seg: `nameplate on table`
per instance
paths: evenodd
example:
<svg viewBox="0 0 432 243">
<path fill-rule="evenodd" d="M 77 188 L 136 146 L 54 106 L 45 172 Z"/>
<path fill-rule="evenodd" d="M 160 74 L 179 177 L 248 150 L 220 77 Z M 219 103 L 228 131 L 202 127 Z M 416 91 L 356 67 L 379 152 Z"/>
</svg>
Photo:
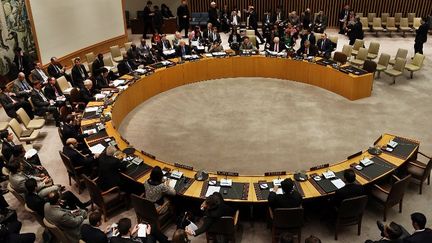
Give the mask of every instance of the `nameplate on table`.
<svg viewBox="0 0 432 243">
<path fill-rule="evenodd" d="M 124 137 L 120 136 L 120 137 L 125 143 L 129 145 L 130 143 L 129 144 L 128 139 L 127 141 Z"/>
<path fill-rule="evenodd" d="M 358 156 L 362 154 L 362 151 L 360 151 L 347 157 L 347 160 L 349 160 Z"/>
<path fill-rule="evenodd" d="M 156 159 L 156 156 L 153 155 L 142 150 L 141 149 L 141 153 L 146 156 L 152 159 Z"/>
<path fill-rule="evenodd" d="M 174 163 L 174 166 L 180 168 L 186 169 L 189 170 L 193 170 L 193 167 L 191 166 L 186 165 L 178 163 Z"/>
<path fill-rule="evenodd" d="M 310 168 L 310 171 L 318 170 L 321 169 L 329 167 L 329 166 L 328 162 L 327 164 L 324 164 L 316 166 Z"/>
<path fill-rule="evenodd" d="M 376 141 L 372 144 L 375 145 L 382 139 L 382 135 L 376 140 L 374 140 Z"/>
<path fill-rule="evenodd" d="M 264 175 L 267 176 L 277 176 L 286 175 L 286 171 L 278 171 L 276 172 L 265 172 Z"/>
<path fill-rule="evenodd" d="M 232 176 L 239 176 L 239 173 L 237 172 L 233 172 L 221 171 L 217 171 L 217 175 Z"/>
</svg>

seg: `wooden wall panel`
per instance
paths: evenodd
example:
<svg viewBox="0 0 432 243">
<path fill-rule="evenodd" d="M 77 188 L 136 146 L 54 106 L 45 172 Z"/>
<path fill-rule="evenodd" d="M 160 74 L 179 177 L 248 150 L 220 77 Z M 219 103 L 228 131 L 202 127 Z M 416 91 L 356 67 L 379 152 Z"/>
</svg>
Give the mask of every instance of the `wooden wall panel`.
<svg viewBox="0 0 432 243">
<path fill-rule="evenodd" d="M 339 11 L 340 11 L 345 3 L 349 3 L 356 12 L 362 12 L 366 17 L 368 12 L 377 13 L 378 17 L 382 12 L 388 12 L 392 16 L 397 12 L 403 13 L 405 18 L 407 13 L 414 12 L 418 16 L 426 16 L 432 14 L 432 0 L 214 0 L 220 9 L 226 3 L 231 10 L 235 5 L 239 9 L 246 9 L 249 3 L 252 3 L 255 7 L 260 19 L 262 19 L 262 16 L 266 9 L 275 10 L 277 5 L 282 5 L 284 10 L 285 15 L 294 10 L 300 13 L 309 7 L 314 12 L 318 12 L 321 8 L 329 17 L 329 26 L 337 26 L 338 24 L 337 20 Z M 208 11 L 210 1 L 200 0 L 188 0 L 191 12 L 204 12 Z"/>
</svg>

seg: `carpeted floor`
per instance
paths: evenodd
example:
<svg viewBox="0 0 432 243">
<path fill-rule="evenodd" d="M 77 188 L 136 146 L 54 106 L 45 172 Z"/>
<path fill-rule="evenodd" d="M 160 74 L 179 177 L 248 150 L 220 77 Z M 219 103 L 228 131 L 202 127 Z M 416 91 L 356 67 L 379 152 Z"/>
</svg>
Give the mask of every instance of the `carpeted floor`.
<svg viewBox="0 0 432 243">
<path fill-rule="evenodd" d="M 432 155 L 432 142 L 430 129 L 432 117 L 431 99 L 432 84 L 429 77 L 432 73 L 432 64 L 429 57 L 432 53 L 432 40 L 425 44 L 426 61 L 422 71 L 416 73 L 413 80 L 409 80 L 407 72 L 394 86 L 389 86 L 390 78 L 383 76 L 380 80 L 376 80 L 372 97 L 354 102 L 350 102 L 341 97 L 320 89 L 288 81 L 251 79 L 245 80 L 238 79 L 226 85 L 230 80 L 217 80 L 184 87 L 164 93 L 145 103 L 130 115 L 131 120 L 139 110 L 161 107 L 154 119 L 160 119 L 169 114 L 164 111 L 173 106 L 195 106 L 205 100 L 208 106 L 204 112 L 208 119 L 204 119 L 201 109 L 192 114 L 189 110 L 175 111 L 178 116 L 169 118 L 184 121 L 201 118 L 201 124 L 193 124 L 201 127 L 200 132 L 207 132 L 204 126 L 216 118 L 211 117 L 210 109 L 216 109 L 217 115 L 223 115 L 224 109 L 217 109 L 227 105 L 241 97 L 232 97 L 241 88 L 249 91 L 240 93 L 245 106 L 227 107 L 233 114 L 241 110 L 246 117 L 266 106 L 270 108 L 254 119 L 261 124 L 275 125 L 278 130 L 256 125 L 249 118 L 247 127 L 241 124 L 226 127 L 232 131 L 236 128 L 258 132 L 261 137 L 254 135 L 249 138 L 268 146 L 264 141 L 274 144 L 268 151 L 258 150 L 258 159 L 251 159 L 244 167 L 257 167 L 268 168 L 263 164 L 272 163 L 290 171 L 325 162 L 336 162 L 344 159 L 347 155 L 366 148 L 383 132 L 389 132 L 421 140 L 421 150 Z M 64 167 L 57 152 L 63 148 L 57 133 L 57 128 L 51 123 L 42 129 L 44 136 L 35 143 L 41 147 L 39 154 L 42 162 L 56 182 L 77 193 L 76 186 L 69 186 L 65 167 Z M 432 216 L 430 205 L 432 191 L 430 186 L 425 186 L 423 195 L 418 195 L 417 187 L 410 183 L 405 196 L 403 212 L 399 214 L 396 207 L 388 211 L 388 220 L 400 223 L 412 232 L 409 216 L 413 211 L 422 211 L 429 219 L 428 226 L 431 226 Z M 239 224 L 240 229 L 237 233 L 237 242 L 263 243 L 270 242 L 271 231 L 266 228 L 265 217 L 256 213 L 254 220 L 249 220 L 248 209 L 241 211 Z M 337 242 L 361 243 L 368 239 L 379 239 L 379 233 L 376 228 L 375 221 L 382 218 L 380 208 L 371 200 L 364 215 L 361 237 L 356 235 L 356 227 L 344 228 Z M 305 226 L 302 233 L 303 239 L 311 234 L 318 236 L 324 243 L 334 242 L 332 225 L 322 221 L 315 211 L 307 212 Z M 380 53 L 385 52 L 394 56 L 397 48 L 407 48 L 411 58 L 413 50 L 413 37 L 409 34 L 405 39 L 395 34 L 392 39 L 381 33 L 378 38 L 368 33 L 365 38 L 367 46 L 371 40 L 381 42 Z M 19 219 L 23 224 L 22 232 L 33 232 L 37 234 L 37 242 L 41 242 L 42 228 L 9 192 L 5 197 L 12 208 L 17 210 Z M 135 223 L 135 213 L 132 209 L 115 213 L 102 225 L 102 229 L 123 217 L 131 218 Z M 182 92 L 188 93 L 195 92 L 194 97 L 203 99 L 192 102 L 186 98 L 165 103 Z M 217 97 L 231 96 L 232 100 L 217 100 L 209 103 L 210 95 Z M 198 132 L 185 124 L 178 124 L 177 127 L 191 133 Z M 124 128 L 124 134 L 132 141 L 130 130 L 137 128 L 132 125 Z M 339 35 L 338 49 L 349 42 L 345 37 Z M 205 234 L 192 239 L 193 243 L 205 242 Z M 138 44 L 140 35 L 129 35 L 130 40 Z M 224 133 L 232 138 L 231 144 L 243 142 L 237 137 Z M 1 108 L 0 119 L 4 121 L 10 120 Z M 203 92 L 198 96 L 200 89 L 212 89 L 221 93 Z M 174 230 L 174 225 L 164 231 L 170 238 Z M 83 200 L 89 200 L 87 189 L 79 197 Z M 210 161 L 206 160 L 202 163 L 202 168 L 210 169 Z M 169 135 L 168 131 L 159 131 L 153 136 Z M 265 90 L 258 91 L 247 85 L 257 85 Z M 222 34 L 223 43 L 226 48 L 227 36 Z M 261 173 L 262 169 L 252 170 L 246 173 Z M 220 149 L 215 148 L 213 154 L 220 156 Z M 236 166 L 237 160 L 232 159 L 228 164 Z M 212 131 L 225 132 L 219 128 L 211 127 Z M 277 157 L 284 159 L 279 163 L 274 162 Z M 336 30 L 329 30 L 330 35 L 336 35 Z M 133 140 L 132 144 L 139 148 L 140 144 Z M 286 122 L 279 120 L 283 116 L 288 117 Z M 249 149 L 239 149 L 243 152 L 252 153 Z M 175 156 L 182 156 L 186 151 L 181 151 Z M 196 142 L 185 136 L 184 140 Z M 266 158 L 274 155 L 272 162 Z M 299 114 L 299 118 L 287 114 Z M 242 120 L 240 115 L 231 116 Z M 281 128 L 293 129 L 287 132 Z M 307 131 L 314 130 L 306 137 Z M 224 145 L 223 149 L 233 149 Z M 267 153 L 262 158 L 260 153 Z M 280 140 L 270 140 L 275 139 L 278 135 Z M 207 143 L 204 146 L 215 146 Z M 168 156 L 164 153 L 157 156 Z M 255 103 L 260 107 L 252 107 Z M 251 148 L 256 144 L 248 144 Z M 269 94 L 279 94 L 274 97 Z M 279 105 L 272 108 L 272 104 Z M 288 111 L 286 113 L 274 111 Z M 191 117 L 184 117 L 189 113 Z M 172 146 L 168 140 L 166 144 Z M 154 148 L 161 149 L 158 145 Z M 220 161 L 210 160 L 215 163 Z"/>
</svg>

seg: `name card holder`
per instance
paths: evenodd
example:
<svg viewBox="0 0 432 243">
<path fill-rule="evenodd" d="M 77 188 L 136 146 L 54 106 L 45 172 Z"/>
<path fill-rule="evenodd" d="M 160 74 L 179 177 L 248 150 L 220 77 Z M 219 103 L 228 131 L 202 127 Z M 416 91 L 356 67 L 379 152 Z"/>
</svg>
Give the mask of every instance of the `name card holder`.
<svg viewBox="0 0 432 243">
<path fill-rule="evenodd" d="M 376 140 L 375 141 L 373 145 L 375 145 L 382 139 L 382 135 Z"/>
<path fill-rule="evenodd" d="M 217 171 L 217 175 L 232 176 L 239 176 L 239 173 L 237 172 L 231 172 L 221 171 Z"/>
<path fill-rule="evenodd" d="M 152 159 L 156 159 L 156 156 L 153 155 L 142 150 L 141 149 L 141 153 L 146 156 Z"/>
<path fill-rule="evenodd" d="M 328 162 L 327 164 L 324 164 L 316 166 L 310 168 L 310 171 L 313 171 L 325 168 L 328 168 L 329 166 Z"/>
<path fill-rule="evenodd" d="M 279 176 L 286 175 L 286 171 L 279 171 L 277 172 L 265 172 L 264 175 L 267 176 Z"/>
<path fill-rule="evenodd" d="M 347 160 L 349 160 L 358 156 L 362 154 L 362 151 L 360 151 L 347 157 Z"/>
<path fill-rule="evenodd" d="M 174 166 L 180 168 L 186 169 L 189 170 L 193 170 L 193 167 L 191 166 L 186 165 L 178 163 L 174 163 Z"/>
</svg>

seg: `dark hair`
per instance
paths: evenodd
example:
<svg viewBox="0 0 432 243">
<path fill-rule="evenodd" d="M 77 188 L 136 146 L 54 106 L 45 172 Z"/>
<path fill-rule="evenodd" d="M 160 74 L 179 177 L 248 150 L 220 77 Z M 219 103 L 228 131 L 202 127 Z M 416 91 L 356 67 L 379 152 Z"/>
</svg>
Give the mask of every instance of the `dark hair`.
<svg viewBox="0 0 432 243">
<path fill-rule="evenodd" d="M 90 225 L 95 226 L 101 221 L 101 213 L 99 211 L 95 211 L 89 214 L 89 221 Z"/>
<path fill-rule="evenodd" d="M 220 201 L 219 196 L 218 196 L 214 194 L 213 194 L 209 196 L 205 199 L 205 201 L 209 209 L 211 209 L 215 208 L 219 205 Z"/>
<path fill-rule="evenodd" d="M 281 183 L 281 187 L 284 193 L 291 193 L 294 187 L 294 183 L 293 183 L 292 179 L 288 178 L 286 179 L 284 179 Z"/>
<path fill-rule="evenodd" d="M 153 4 L 152 1 L 147 1 L 147 5 Z"/>
<path fill-rule="evenodd" d="M 21 49 L 23 48 L 17 47 L 13 50 L 16 52 L 19 52 L 23 50 Z"/>
<path fill-rule="evenodd" d="M 351 169 L 346 169 L 344 172 L 344 177 L 346 181 L 346 182 L 350 183 L 354 183 L 356 178 L 356 176 L 353 170 Z"/>
<path fill-rule="evenodd" d="M 50 60 L 50 61 L 54 61 L 55 57 L 51 57 Z"/>
<path fill-rule="evenodd" d="M 419 212 L 414 212 L 416 213 L 411 214 L 411 218 L 412 222 L 417 224 L 420 228 L 420 229 L 424 229 L 426 224 L 427 220 L 424 214 L 423 214 Z"/>
<path fill-rule="evenodd" d="M 101 58 L 103 59 L 103 54 L 101 53 L 100 52 L 97 56 L 98 59 Z"/>
<path fill-rule="evenodd" d="M 159 7 L 156 5 L 154 5 L 153 9 L 154 7 L 154 10 L 159 10 Z"/>
<path fill-rule="evenodd" d="M 173 243 L 184 243 L 189 241 L 186 233 L 185 230 L 181 229 L 177 229 L 174 233 L 171 241 Z"/>
<path fill-rule="evenodd" d="M 131 227 L 131 220 L 128 218 L 123 218 L 119 220 L 117 228 L 119 232 L 120 236 L 122 236 L 126 235 L 129 231 Z"/>
<path fill-rule="evenodd" d="M 312 235 L 310 236 L 309 237 L 305 239 L 305 243 L 321 243 L 321 240 L 317 237 Z"/>
<path fill-rule="evenodd" d="M 58 202 L 60 198 L 60 195 L 58 191 L 51 191 L 48 195 L 48 201 L 50 204 L 51 205 L 56 205 Z"/>
<path fill-rule="evenodd" d="M 25 187 L 28 193 L 32 193 L 35 192 L 37 185 L 37 183 L 35 179 L 34 178 L 30 178 L 25 181 Z"/>
<path fill-rule="evenodd" d="M 156 183 L 158 184 L 162 183 L 163 175 L 162 169 L 158 166 L 155 166 L 152 170 L 150 176 L 150 180 L 152 183 Z"/>
<path fill-rule="evenodd" d="M 108 69 L 104 67 L 102 68 L 101 69 L 102 74 L 103 73 L 107 73 L 108 71 Z"/>
<path fill-rule="evenodd" d="M 14 159 L 10 161 L 9 162 L 7 165 L 8 170 L 13 174 L 17 173 L 20 167 L 20 164 L 18 160 L 16 159 Z"/>
<path fill-rule="evenodd" d="M 401 226 L 393 222 L 392 221 L 386 229 L 386 233 L 387 232 L 389 238 L 392 240 L 398 239 L 402 234 L 402 231 Z"/>
<path fill-rule="evenodd" d="M 8 137 L 9 133 L 9 132 L 6 128 L 5 130 L 1 130 L 0 133 L 0 139 L 6 139 Z"/>
<path fill-rule="evenodd" d="M 294 239 L 292 234 L 288 232 L 283 232 L 285 233 L 281 233 L 279 239 L 279 243 L 294 243 Z"/>
</svg>

